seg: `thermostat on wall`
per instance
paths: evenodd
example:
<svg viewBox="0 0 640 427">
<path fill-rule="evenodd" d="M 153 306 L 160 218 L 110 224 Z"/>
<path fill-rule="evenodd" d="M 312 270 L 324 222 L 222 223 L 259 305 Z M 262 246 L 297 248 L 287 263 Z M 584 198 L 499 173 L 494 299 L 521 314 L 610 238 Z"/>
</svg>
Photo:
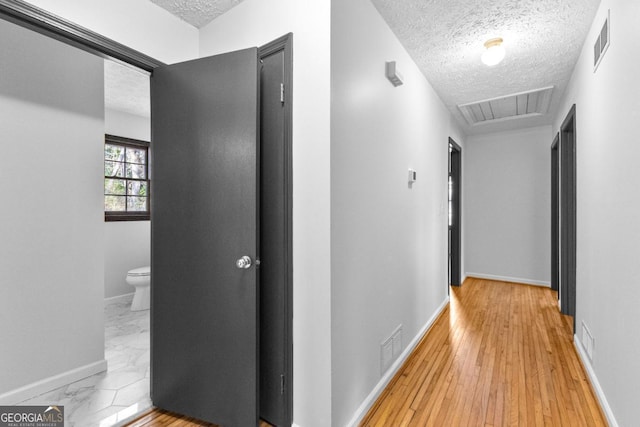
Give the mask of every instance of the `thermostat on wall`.
<svg viewBox="0 0 640 427">
<path fill-rule="evenodd" d="M 408 174 L 408 182 L 411 183 L 415 182 L 417 178 L 417 174 L 415 170 L 409 169 Z"/>
</svg>

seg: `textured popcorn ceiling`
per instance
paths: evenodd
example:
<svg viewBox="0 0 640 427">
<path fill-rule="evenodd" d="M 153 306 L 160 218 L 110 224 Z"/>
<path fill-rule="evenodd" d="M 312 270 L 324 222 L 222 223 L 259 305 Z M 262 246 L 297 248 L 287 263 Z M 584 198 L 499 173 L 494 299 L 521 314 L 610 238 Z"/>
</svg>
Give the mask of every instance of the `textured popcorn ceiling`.
<svg viewBox="0 0 640 427">
<path fill-rule="evenodd" d="M 199 29 L 241 2 L 243 0 L 151 0 L 152 2 L 165 9 L 171 13 Z"/>
<path fill-rule="evenodd" d="M 551 124 L 558 111 L 558 105 L 576 62 L 600 0 L 371 0 L 374 5 L 399 39 L 467 134 L 472 134 Z M 554 86 L 548 113 L 542 116 L 521 118 L 497 123 L 488 122 L 470 126 L 456 106 L 542 88 Z M 243 0 L 149 0 L 199 29 Z M 113 93 L 113 108 L 148 115 L 147 101 L 134 100 L 136 94 L 141 94 L 145 90 L 139 76 L 107 67 L 106 75 L 112 82 L 112 89 L 106 91 Z M 506 52 L 505 60 L 494 67 L 487 67 L 480 60 L 485 40 L 502 36 Z M 124 102 L 115 100 L 117 94 L 124 97 Z M 133 80 L 127 84 L 125 77 L 128 73 Z M 398 69 L 402 74 L 403 64 L 398 63 Z M 115 87 L 117 82 L 122 85 L 121 89 Z"/>
<path fill-rule="evenodd" d="M 104 76 L 105 80 L 105 107 L 111 109 L 120 111 L 144 117 L 150 117 L 150 85 L 149 76 L 145 73 L 133 69 L 110 60 L 105 60 Z"/>
<path fill-rule="evenodd" d="M 105 107 L 115 110 L 150 118 L 150 105 L 149 76 L 112 61 L 105 61 Z M 243 0 L 150 0 L 155 4 L 165 9 L 177 17 L 198 28 L 202 27 L 217 17 L 241 2 Z"/>
<path fill-rule="evenodd" d="M 568 82 L 597 9 L 599 0 L 373 0 L 373 3 L 466 132 L 470 134 L 495 131 L 546 124 L 550 124 L 557 111 L 559 100 Z M 512 120 L 508 122 L 469 126 L 458 110 L 458 105 L 540 88 L 554 86 L 549 113 L 542 117 Z M 495 37 L 503 37 L 506 56 L 503 62 L 493 67 L 485 66 L 480 59 L 485 41 Z M 398 68 L 402 73 L 402 64 L 398 62 Z"/>
</svg>

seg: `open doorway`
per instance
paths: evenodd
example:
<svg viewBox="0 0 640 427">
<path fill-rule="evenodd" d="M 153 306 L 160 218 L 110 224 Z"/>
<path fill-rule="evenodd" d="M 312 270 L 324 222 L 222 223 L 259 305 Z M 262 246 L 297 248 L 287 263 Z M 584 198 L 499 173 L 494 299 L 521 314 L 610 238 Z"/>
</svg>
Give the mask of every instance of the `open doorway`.
<svg viewBox="0 0 640 427">
<path fill-rule="evenodd" d="M 268 45 L 269 50 L 259 50 L 260 54 L 268 55 L 275 65 L 281 64 L 285 73 L 285 84 L 278 84 L 274 89 L 275 96 L 270 96 L 279 106 L 283 107 L 283 122 L 278 124 L 285 136 L 281 153 L 285 157 L 281 163 L 284 176 L 281 192 L 273 191 L 280 197 L 284 198 L 283 209 L 277 210 L 283 223 L 282 229 L 285 234 L 282 238 L 286 258 L 282 258 L 284 278 L 280 283 L 283 288 L 281 295 L 282 308 L 279 313 L 282 324 L 271 323 L 272 326 L 282 332 L 283 343 L 279 351 L 285 359 L 280 361 L 285 371 L 279 370 L 273 384 L 277 385 L 278 396 L 283 395 L 280 400 L 285 402 L 283 409 L 279 411 L 285 421 L 275 423 L 285 425 L 291 423 L 292 397 L 292 342 L 291 338 L 292 304 L 291 279 L 292 275 L 291 250 L 291 102 L 290 78 L 291 74 L 291 34 L 276 43 Z M 162 64 L 154 60 L 79 27 L 70 25 L 67 21 L 53 19 L 47 15 L 45 19 L 38 19 L 37 11 L 28 15 L 16 9 L 11 16 L 11 20 L 49 36 L 53 35 L 57 39 L 101 56 L 114 57 L 135 67 L 151 72 Z M 60 400 L 52 395 L 47 395 L 48 404 L 56 403 L 60 405 Z M 113 402 L 113 393 L 102 393 L 106 401 Z M 193 356 L 208 356 L 211 354 L 192 351 Z M 230 395 L 236 386 L 232 384 L 226 390 Z M 99 155 L 98 151 L 98 161 L 96 174 L 100 174 Z M 284 56 L 278 56 L 279 49 L 288 53 Z M 260 353 L 261 374 L 264 360 Z M 254 388 L 250 392 L 256 395 L 260 391 Z M 156 338 L 167 331 L 157 331 Z M 151 329 L 155 329 L 152 312 Z M 234 265 L 239 269 L 243 268 L 237 261 Z M 264 141 L 266 135 L 261 133 L 260 138 Z M 183 312 L 188 312 L 194 308 L 189 307 Z M 259 239 L 264 240 L 265 235 L 261 234 Z M 258 248 L 257 254 L 260 255 L 262 248 Z M 234 344 L 235 340 L 229 340 L 230 345 Z M 99 189 L 99 178 L 95 187 Z M 266 93 L 260 93 L 261 100 Z M 96 209 L 98 213 L 100 208 L 98 203 Z M 259 164 L 253 167 L 260 170 Z M 192 325 L 201 326 L 195 321 Z M 43 23 L 35 26 L 34 22 Z M 92 177 L 97 177 L 92 170 Z M 203 263 L 211 261 L 207 258 Z M 175 364 L 179 368 L 183 365 Z M 152 305 L 151 312 L 155 311 Z M 151 152 L 155 150 L 152 145 Z M 270 62 L 265 60 L 265 64 Z"/>
<path fill-rule="evenodd" d="M 77 425 L 113 425 L 151 406 L 149 395 L 150 337 L 150 314 L 148 297 L 145 305 L 142 297 L 140 306 L 132 308 L 136 288 L 127 282 L 127 271 L 149 266 L 150 254 L 150 229 L 147 204 L 143 202 L 148 194 L 148 153 L 150 137 L 149 73 L 105 58 L 103 67 L 104 99 L 95 101 L 103 106 L 103 138 L 92 145 L 98 154 L 104 152 L 104 162 L 100 161 L 84 175 L 85 179 L 104 179 L 103 220 L 96 224 L 104 238 L 95 244 L 104 259 L 103 286 L 99 291 L 104 312 L 104 358 L 107 370 L 61 384 L 58 388 L 24 402 L 21 404 L 45 404 L 56 403 L 65 407 L 65 421 Z M 85 162 L 86 158 L 74 153 L 78 160 Z M 86 317 L 79 317 L 78 322 L 87 322 Z M 145 292 L 141 288 L 139 296 Z M 100 209 L 100 203 L 95 208 Z"/>
<path fill-rule="evenodd" d="M 105 130 L 104 153 L 104 209 L 105 213 L 104 234 L 105 358 L 109 366 L 102 379 L 95 384 L 97 394 L 110 387 L 117 390 L 111 405 L 94 417 L 104 421 L 105 426 L 110 421 L 115 422 L 151 406 L 150 395 L 150 316 L 149 293 L 150 237 L 149 204 L 151 181 L 149 159 L 151 134 L 150 93 L 150 76 L 148 72 L 105 58 L 104 65 L 104 122 Z"/>
<path fill-rule="evenodd" d="M 461 286 L 461 281 L 461 197 L 461 147 L 451 138 L 449 138 L 448 173 L 448 284 L 452 286 Z"/>
</svg>

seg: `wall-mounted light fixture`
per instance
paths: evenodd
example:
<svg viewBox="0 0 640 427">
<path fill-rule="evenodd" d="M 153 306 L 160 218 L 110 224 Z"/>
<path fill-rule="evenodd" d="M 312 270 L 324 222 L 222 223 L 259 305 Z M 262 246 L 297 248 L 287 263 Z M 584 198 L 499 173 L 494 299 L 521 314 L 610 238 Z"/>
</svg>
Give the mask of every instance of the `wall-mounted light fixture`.
<svg viewBox="0 0 640 427">
<path fill-rule="evenodd" d="M 417 181 L 417 174 L 415 170 L 411 169 L 409 169 L 408 172 L 408 181 L 410 185 Z"/>
<path fill-rule="evenodd" d="M 396 61 L 386 62 L 386 76 L 392 84 L 396 87 L 403 84 L 403 78 L 397 69 Z"/>
<path fill-rule="evenodd" d="M 484 45 L 486 49 L 481 58 L 482 62 L 488 66 L 493 66 L 499 63 L 504 59 L 505 55 L 505 50 L 503 45 L 502 47 L 503 39 L 501 38 L 493 38 L 486 41 Z"/>
</svg>

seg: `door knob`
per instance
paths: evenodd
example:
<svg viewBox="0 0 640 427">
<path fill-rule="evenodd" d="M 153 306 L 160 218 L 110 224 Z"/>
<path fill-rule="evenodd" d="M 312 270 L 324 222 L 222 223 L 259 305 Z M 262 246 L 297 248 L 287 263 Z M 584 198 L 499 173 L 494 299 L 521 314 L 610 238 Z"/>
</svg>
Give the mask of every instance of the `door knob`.
<svg viewBox="0 0 640 427">
<path fill-rule="evenodd" d="M 247 269 L 251 267 L 252 263 L 252 261 L 250 257 L 245 255 L 237 260 L 236 263 L 237 268 L 242 269 Z"/>
</svg>

